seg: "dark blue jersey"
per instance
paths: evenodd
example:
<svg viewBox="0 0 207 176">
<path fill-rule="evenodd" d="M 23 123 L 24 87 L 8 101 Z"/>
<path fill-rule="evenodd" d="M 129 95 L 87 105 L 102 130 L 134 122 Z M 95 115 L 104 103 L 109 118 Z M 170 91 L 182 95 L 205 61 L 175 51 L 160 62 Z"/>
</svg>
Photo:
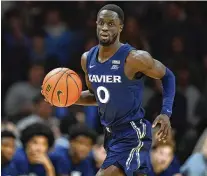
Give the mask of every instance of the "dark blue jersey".
<svg viewBox="0 0 207 176">
<path fill-rule="evenodd" d="M 73 163 L 72 160 L 71 156 L 69 154 L 69 149 L 64 148 L 64 147 L 59 146 L 54 149 L 56 150 L 52 152 L 54 153 L 52 154 L 59 155 L 60 158 L 61 156 L 62 164 L 62 170 L 59 174 L 65 175 L 69 175 L 86 176 L 95 176 L 96 174 L 96 170 L 94 162 L 91 157 L 92 156 L 88 156 L 84 161 L 83 159 L 80 163 L 76 164 Z"/>
<path fill-rule="evenodd" d="M 5 164 L 1 164 L 1 176 L 18 176 L 18 174 L 15 163 L 14 163 L 12 159 L 11 161 Z"/>
<path fill-rule="evenodd" d="M 119 49 L 110 59 L 101 64 L 98 60 L 99 46 L 93 47 L 89 52 L 87 58 L 87 70 L 90 83 L 91 82 L 94 93 L 99 106 L 99 112 L 101 119 L 101 123 L 105 126 L 116 126 L 127 123 L 131 121 L 137 120 L 144 117 L 144 111 L 142 107 L 143 82 L 142 78 L 138 79 L 131 80 L 127 78 L 124 71 L 124 67 L 126 59 L 129 54 L 131 50 L 136 50 L 128 44 L 123 44 Z"/>
</svg>

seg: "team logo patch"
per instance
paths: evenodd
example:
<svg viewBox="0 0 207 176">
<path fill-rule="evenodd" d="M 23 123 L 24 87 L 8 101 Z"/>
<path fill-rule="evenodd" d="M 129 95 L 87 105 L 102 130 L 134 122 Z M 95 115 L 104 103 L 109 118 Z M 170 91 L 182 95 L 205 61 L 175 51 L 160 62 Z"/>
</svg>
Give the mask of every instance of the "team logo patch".
<svg viewBox="0 0 207 176">
<path fill-rule="evenodd" d="M 116 64 L 119 65 L 120 64 L 120 60 L 112 60 L 112 64 Z"/>
</svg>

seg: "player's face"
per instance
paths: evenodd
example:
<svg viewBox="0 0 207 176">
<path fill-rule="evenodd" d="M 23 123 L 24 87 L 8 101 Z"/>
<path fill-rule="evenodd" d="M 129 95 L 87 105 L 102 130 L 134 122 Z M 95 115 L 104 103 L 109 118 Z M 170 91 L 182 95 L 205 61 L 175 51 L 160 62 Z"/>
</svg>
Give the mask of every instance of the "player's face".
<svg viewBox="0 0 207 176">
<path fill-rule="evenodd" d="M 120 35 L 120 33 L 122 30 L 123 25 L 121 25 L 120 20 L 117 13 L 109 10 L 104 10 L 100 12 L 97 19 L 97 36 L 99 40 L 100 45 L 104 46 L 108 46 L 114 43 Z"/>
<path fill-rule="evenodd" d="M 80 160 L 82 160 L 86 158 L 91 150 L 93 145 L 92 140 L 90 138 L 83 136 L 79 136 L 75 138 L 76 139 L 71 140 L 71 148 L 74 153 L 74 154 L 76 157 L 77 158 Z"/>
<path fill-rule="evenodd" d="M 153 157 L 155 158 L 156 164 L 161 170 L 165 170 L 169 166 L 173 159 L 173 155 L 172 148 L 169 146 L 161 146 L 157 148 L 153 153 L 154 156 Z"/>
<path fill-rule="evenodd" d="M 4 137 L 3 139 L 2 137 L 1 144 L 1 155 L 4 160 L 9 161 L 11 160 L 14 154 L 15 150 L 15 139 L 11 137 Z"/>
<path fill-rule="evenodd" d="M 35 156 L 43 154 L 46 154 L 48 150 L 48 139 L 44 136 L 35 136 L 31 138 L 28 142 L 26 147 L 26 151 L 29 158 L 35 157 Z"/>
</svg>

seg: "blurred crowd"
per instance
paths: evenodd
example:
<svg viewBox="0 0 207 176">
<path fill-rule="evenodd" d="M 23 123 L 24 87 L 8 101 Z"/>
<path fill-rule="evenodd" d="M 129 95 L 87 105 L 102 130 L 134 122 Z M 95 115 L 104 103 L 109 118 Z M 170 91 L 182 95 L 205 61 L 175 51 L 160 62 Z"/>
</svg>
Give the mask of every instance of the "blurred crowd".
<svg viewBox="0 0 207 176">
<path fill-rule="evenodd" d="M 96 14 L 102 6 L 109 3 L 105 1 L 80 2 L 39 2 L 31 1 L 21 2 L 3 1 L 1 9 L 2 23 L 2 36 L 1 103 L 1 118 L 2 122 L 1 143 L 2 162 L 5 174 L 13 169 L 12 175 L 27 175 L 31 173 L 38 175 L 62 175 L 79 176 L 81 172 L 84 176 L 93 176 L 100 167 L 105 157 L 103 130 L 100 123 L 96 107 L 84 107 L 74 105 L 68 108 L 59 108 L 50 106 L 40 94 L 42 81 L 46 73 L 57 67 L 67 67 L 77 72 L 82 79 L 83 89 L 87 89 L 81 67 L 80 60 L 82 53 L 88 50 L 97 43 L 96 32 Z M 173 140 L 168 143 L 153 146 L 151 154 L 152 168 L 154 175 L 169 176 L 175 174 L 185 176 L 207 176 L 207 31 L 207 2 L 156 2 L 114 2 L 125 11 L 125 25 L 121 37 L 122 42 L 126 42 L 139 49 L 148 51 L 154 58 L 162 62 L 176 74 L 177 88 L 171 120 L 173 131 Z M 146 111 L 146 117 L 151 123 L 159 113 L 162 105 L 162 92 L 160 81 L 145 78 L 145 89 L 143 99 L 143 105 Z"/>
</svg>

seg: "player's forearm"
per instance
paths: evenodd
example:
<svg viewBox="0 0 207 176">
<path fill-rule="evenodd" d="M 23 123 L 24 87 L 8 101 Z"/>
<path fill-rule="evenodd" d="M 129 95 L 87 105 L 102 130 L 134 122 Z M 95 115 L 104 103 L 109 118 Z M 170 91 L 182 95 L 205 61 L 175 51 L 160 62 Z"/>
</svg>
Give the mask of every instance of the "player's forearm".
<svg viewBox="0 0 207 176">
<path fill-rule="evenodd" d="M 161 114 L 165 114 L 170 117 L 172 113 L 172 109 L 174 100 L 174 98 L 176 90 L 175 77 L 173 73 L 167 68 L 166 67 L 166 72 L 163 78 L 162 77 L 163 94 L 163 104 L 161 112 Z"/>
<path fill-rule="evenodd" d="M 88 106 L 98 106 L 97 101 L 96 103 L 96 99 L 94 95 L 95 94 L 93 94 L 88 90 L 84 91 L 83 90 L 79 99 L 75 104 L 79 105 Z"/>
</svg>

